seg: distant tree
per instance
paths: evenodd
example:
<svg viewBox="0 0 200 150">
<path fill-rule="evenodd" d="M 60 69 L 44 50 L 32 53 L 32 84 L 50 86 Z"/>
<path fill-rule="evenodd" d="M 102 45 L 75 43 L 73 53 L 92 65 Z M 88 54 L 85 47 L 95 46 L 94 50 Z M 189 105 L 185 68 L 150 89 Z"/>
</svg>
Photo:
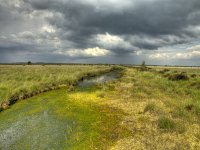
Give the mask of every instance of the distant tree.
<svg viewBox="0 0 200 150">
<path fill-rule="evenodd" d="M 147 71 L 148 67 L 147 69 L 145 61 L 142 61 L 142 63 L 140 67 L 139 68 L 140 71 Z"/>
<path fill-rule="evenodd" d="M 146 67 L 146 65 L 145 61 L 142 61 L 142 62 L 141 66 L 144 67 Z"/>
<path fill-rule="evenodd" d="M 32 64 L 31 61 L 27 61 L 29 62 L 26 64 L 31 65 Z"/>
</svg>

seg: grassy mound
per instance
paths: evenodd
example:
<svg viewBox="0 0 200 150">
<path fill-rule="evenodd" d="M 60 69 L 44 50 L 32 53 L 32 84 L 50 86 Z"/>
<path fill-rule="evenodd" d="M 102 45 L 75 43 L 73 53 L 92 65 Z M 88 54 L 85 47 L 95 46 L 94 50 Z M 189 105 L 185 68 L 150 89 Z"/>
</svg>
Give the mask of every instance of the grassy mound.
<svg viewBox="0 0 200 150">
<path fill-rule="evenodd" d="M 190 78 L 184 73 L 179 73 L 181 74 L 174 74 L 169 76 L 168 79 L 174 81 L 187 80 Z"/>
</svg>

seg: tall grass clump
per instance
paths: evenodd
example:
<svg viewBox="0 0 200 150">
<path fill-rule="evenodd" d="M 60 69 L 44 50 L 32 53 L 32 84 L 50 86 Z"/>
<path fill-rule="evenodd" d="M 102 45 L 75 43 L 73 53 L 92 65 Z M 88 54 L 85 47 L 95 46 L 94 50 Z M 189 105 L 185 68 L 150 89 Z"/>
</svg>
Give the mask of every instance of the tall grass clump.
<svg viewBox="0 0 200 150">
<path fill-rule="evenodd" d="M 159 118 L 158 121 L 158 126 L 160 129 L 173 130 L 177 127 L 176 126 L 175 122 L 171 119 L 167 117 L 163 116 Z"/>
<path fill-rule="evenodd" d="M 164 116 L 160 116 L 162 117 L 159 117 L 158 122 L 158 126 L 159 128 L 164 130 L 167 131 L 172 131 L 182 134 L 180 133 L 184 133 L 186 130 L 186 129 L 185 125 L 181 122 L 175 122 L 174 120 Z"/>
</svg>

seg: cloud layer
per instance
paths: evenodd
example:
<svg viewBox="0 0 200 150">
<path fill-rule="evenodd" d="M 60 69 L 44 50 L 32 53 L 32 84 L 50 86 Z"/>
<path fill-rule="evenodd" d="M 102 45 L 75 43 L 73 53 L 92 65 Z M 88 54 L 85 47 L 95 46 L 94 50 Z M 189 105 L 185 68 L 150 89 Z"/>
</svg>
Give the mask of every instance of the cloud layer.
<svg viewBox="0 0 200 150">
<path fill-rule="evenodd" d="M 123 57 L 126 64 L 126 57 L 137 56 L 142 60 L 145 59 L 150 62 L 160 64 L 158 58 L 166 59 L 170 61 L 172 59 L 179 59 L 180 63 L 186 59 L 194 59 L 193 64 L 199 65 L 198 58 L 200 59 L 199 53 L 200 27 L 200 0 L 194 0 L 130 0 L 123 1 L 119 0 L 72 0 L 14 0 L 10 1 L 4 0 L 0 0 L 0 58 L 1 62 L 6 61 L 25 61 L 29 59 L 35 59 L 35 61 L 64 61 L 80 59 L 91 59 L 91 57 L 109 57 L 113 56 L 113 58 Z M 114 63 L 118 63 L 117 59 L 113 59 Z M 196 50 L 188 50 L 196 48 Z M 175 56 L 173 58 L 169 55 Z"/>
</svg>

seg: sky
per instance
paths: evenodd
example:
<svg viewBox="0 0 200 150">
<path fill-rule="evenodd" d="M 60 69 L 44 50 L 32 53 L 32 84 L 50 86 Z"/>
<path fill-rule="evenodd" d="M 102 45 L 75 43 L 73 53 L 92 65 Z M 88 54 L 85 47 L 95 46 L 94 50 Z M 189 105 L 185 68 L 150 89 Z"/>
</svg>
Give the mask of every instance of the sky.
<svg viewBox="0 0 200 150">
<path fill-rule="evenodd" d="M 76 63 L 95 63 L 140 64 L 144 60 L 146 64 L 157 65 L 200 65 L 200 0 L 0 0 L 0 63 L 19 62 L 25 62 L 29 61 L 36 62 Z"/>
</svg>

